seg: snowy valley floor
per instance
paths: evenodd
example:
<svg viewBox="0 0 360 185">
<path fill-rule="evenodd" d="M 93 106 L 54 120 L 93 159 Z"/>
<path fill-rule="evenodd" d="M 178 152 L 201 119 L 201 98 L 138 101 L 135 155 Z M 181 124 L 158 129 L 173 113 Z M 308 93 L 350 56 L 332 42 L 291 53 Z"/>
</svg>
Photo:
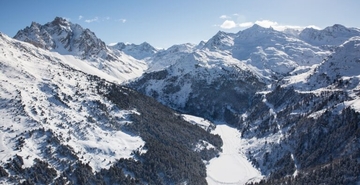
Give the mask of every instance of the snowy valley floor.
<svg viewBox="0 0 360 185">
<path fill-rule="evenodd" d="M 213 132 L 215 134 L 219 134 L 223 141 L 223 151 L 220 156 L 209 161 L 209 163 L 207 166 L 207 181 L 209 185 L 234 184 L 244 184 L 251 181 L 259 181 L 262 177 L 261 173 L 255 168 L 252 165 L 247 159 L 244 153 L 240 149 L 248 143 L 240 137 L 240 132 L 236 129 L 224 124 L 219 124 Z"/>
</svg>

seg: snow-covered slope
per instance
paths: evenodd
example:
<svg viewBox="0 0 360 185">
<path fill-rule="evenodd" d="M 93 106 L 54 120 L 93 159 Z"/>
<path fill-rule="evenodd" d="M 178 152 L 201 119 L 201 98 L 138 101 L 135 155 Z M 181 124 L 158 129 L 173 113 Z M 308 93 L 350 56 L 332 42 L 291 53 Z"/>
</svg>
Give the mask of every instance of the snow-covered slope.
<svg viewBox="0 0 360 185">
<path fill-rule="evenodd" d="M 95 68 L 117 79 L 118 82 L 122 82 L 141 76 L 144 71 L 147 67 L 146 63 L 129 56 L 122 52 L 117 50 L 112 50 L 107 47 L 104 42 L 97 38 L 95 34 L 88 29 L 84 29 L 80 25 L 71 23 L 63 18 L 57 17 L 52 21 L 43 25 L 33 22 L 31 26 L 19 31 L 14 38 L 23 41 L 30 43 L 37 47 L 56 52 L 64 56 L 68 55 L 72 56 L 71 61 L 73 57 L 80 59 L 73 63 L 73 65 L 80 66 L 91 66 L 91 70 L 87 72 L 86 68 L 82 68 L 83 71 L 92 74 L 94 67 Z"/>
<path fill-rule="evenodd" d="M 152 184 L 161 184 L 189 182 L 195 184 L 205 184 L 206 170 L 201 158 L 210 159 L 216 155 L 222 143 L 219 137 L 211 134 L 199 127 L 185 121 L 174 112 L 151 99 L 127 88 L 72 68 L 72 63 L 80 60 L 38 48 L 30 44 L 13 39 L 0 33 L 0 177 L 0 182 L 6 184 L 34 183 L 39 184 L 81 184 L 104 183 L 130 184 L 137 182 L 142 182 Z M 214 148 L 199 147 L 202 149 L 194 151 L 194 147 L 198 146 L 200 141 L 211 144 Z M 77 66 L 82 71 L 87 66 Z M 177 158 L 182 160 L 171 160 Z"/>
<path fill-rule="evenodd" d="M 302 73 L 297 75 L 293 75 L 285 79 L 290 84 L 294 86 L 300 90 L 306 90 L 324 88 L 333 86 L 332 88 L 342 87 L 347 89 L 351 89 L 358 86 L 360 74 L 360 37 L 353 37 L 348 40 L 338 47 L 333 54 L 327 57 L 323 62 L 306 73 Z"/>
<path fill-rule="evenodd" d="M 139 113 L 134 109 L 122 110 L 96 93 L 95 86 L 88 80 L 88 76 L 78 72 L 67 71 L 58 55 L 32 47 L 28 44 L 13 40 L 2 34 L 0 38 L 1 52 L 0 56 L 1 66 L 1 102 L 2 107 L 0 112 L 2 119 L 1 141 L 4 147 L 0 157 L 3 163 L 16 154 L 23 157 L 25 167 L 32 166 L 35 158 L 42 160 L 46 159 L 48 154 L 56 155 L 59 145 L 71 150 L 70 154 L 84 163 L 88 163 L 96 171 L 110 166 L 112 162 L 120 158 L 129 158 L 132 151 L 145 144 L 141 138 L 113 128 L 126 124 L 130 124 L 129 115 Z M 60 164 L 52 163 L 57 170 L 63 170 L 64 166 Z M 47 144 L 48 139 L 58 139 L 56 144 L 52 145 Z M 101 112 L 96 107 L 102 107 Z M 117 119 L 117 125 L 112 124 Z M 24 142 L 19 143 L 22 137 Z M 43 152 L 47 149 L 49 153 Z M 106 118 L 103 114 L 108 114 Z M 113 120 L 108 120 L 109 116 Z"/>
</svg>

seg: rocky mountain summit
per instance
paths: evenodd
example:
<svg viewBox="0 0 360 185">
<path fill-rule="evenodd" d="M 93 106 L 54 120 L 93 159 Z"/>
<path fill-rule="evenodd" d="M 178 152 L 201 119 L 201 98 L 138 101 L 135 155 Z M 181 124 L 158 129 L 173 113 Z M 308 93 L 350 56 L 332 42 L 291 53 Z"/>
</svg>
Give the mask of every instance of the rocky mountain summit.
<svg viewBox="0 0 360 185">
<path fill-rule="evenodd" d="M 73 24 L 65 19 L 60 17 L 56 17 L 53 21 L 45 24 L 46 25 L 41 25 L 35 22 L 32 23 L 31 26 L 19 31 L 14 37 L 15 39 L 20 40 L 31 43 L 34 45 L 44 49 L 57 51 L 61 54 L 73 54 L 79 56 L 83 59 L 98 56 L 105 59 L 114 61 L 115 57 L 108 53 L 108 49 L 103 41 L 96 37 L 96 35 L 88 29 L 83 28 L 77 24 Z"/>
<path fill-rule="evenodd" d="M 111 81 L 116 81 L 120 83 L 133 78 L 140 76 L 147 67 L 145 63 L 130 56 L 118 50 L 113 50 L 110 48 L 90 30 L 82 28 L 80 25 L 72 23 L 63 18 L 57 17 L 52 21 L 43 25 L 33 22 L 29 28 L 29 26 L 19 31 L 13 38 L 30 43 L 37 47 L 51 51 L 67 56 L 73 56 L 79 59 L 77 62 L 72 62 L 72 65 L 78 69 L 94 75 L 99 75 L 99 73 L 105 73 L 110 77 Z"/>
</svg>

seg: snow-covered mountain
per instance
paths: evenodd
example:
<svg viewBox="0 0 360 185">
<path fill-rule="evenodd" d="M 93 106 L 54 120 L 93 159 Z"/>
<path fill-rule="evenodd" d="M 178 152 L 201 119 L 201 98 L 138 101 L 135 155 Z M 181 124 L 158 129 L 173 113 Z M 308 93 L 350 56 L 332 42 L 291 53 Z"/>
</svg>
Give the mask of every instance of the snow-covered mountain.
<svg viewBox="0 0 360 185">
<path fill-rule="evenodd" d="M 79 59 L 77 62 L 72 64 L 78 66 L 85 72 L 96 75 L 99 71 L 115 78 L 117 82 L 122 82 L 141 76 L 148 66 L 144 62 L 136 59 L 120 51 L 111 49 L 93 33 L 88 29 L 83 29 L 80 25 L 72 23 L 63 18 L 57 17 L 52 21 L 43 25 L 33 22 L 31 26 L 19 31 L 13 38 L 30 43 L 37 47 L 55 52 L 65 56 L 74 56 Z M 88 72 L 87 68 L 91 68 Z M 93 73 L 95 69 L 97 72 Z"/>
<path fill-rule="evenodd" d="M 156 53 L 158 52 L 158 50 L 146 42 L 141 43 L 140 45 L 132 44 L 126 44 L 122 42 L 120 42 L 110 46 L 109 47 L 116 50 L 122 51 L 128 55 L 129 55 L 139 60 L 141 60 L 150 57 Z"/>
<path fill-rule="evenodd" d="M 143 93 L 153 97 L 162 103 L 180 111 L 233 125 L 240 130 L 245 143 L 241 149 L 252 162 L 269 180 L 261 183 L 269 183 L 291 181 L 295 183 L 301 183 L 313 178 L 325 183 L 335 182 L 344 183 L 359 181 L 356 170 L 349 170 L 347 174 L 343 171 L 347 168 L 341 162 L 352 160 L 354 156 L 359 156 L 358 150 L 360 116 L 359 112 L 359 68 L 358 64 L 359 58 L 358 43 L 360 34 L 354 29 L 348 29 L 350 34 L 344 35 L 338 33 L 343 26 L 336 25 L 317 31 L 333 35 L 326 40 L 327 44 L 334 44 L 330 47 L 304 38 L 305 30 L 300 33 L 279 32 L 275 30 L 254 25 L 250 28 L 235 34 L 222 32 L 218 32 L 213 38 L 187 53 L 182 53 L 181 57 L 168 55 L 169 58 L 179 57 L 167 67 L 160 71 L 148 72 L 129 85 Z M 332 170 L 339 176 L 346 176 L 350 179 L 337 179 L 321 174 Z M 354 169 L 359 168 L 359 163 L 355 162 L 350 165 Z M 322 168 L 330 164 L 331 168 Z M 329 142 L 336 144 L 330 147 Z M 210 182 L 217 182 L 210 178 Z"/>
<path fill-rule="evenodd" d="M 221 31 L 220 31 L 216 34 L 203 45 L 202 48 L 206 48 L 210 50 L 230 50 L 233 48 L 234 44 L 234 39 L 236 36 L 236 35 L 232 33 L 228 33 Z"/>
<path fill-rule="evenodd" d="M 219 32 L 206 42 L 197 46 L 191 45 L 184 45 L 179 49 L 178 45 L 157 53 L 152 57 L 148 59 L 149 69 L 144 75 L 135 81 L 130 83 L 130 86 L 142 92 L 175 109 L 205 117 L 209 119 L 226 119 L 226 121 L 235 123 L 239 121 L 239 115 L 252 106 L 252 97 L 260 90 L 264 90 L 275 81 L 288 75 L 293 71 L 305 71 L 310 70 L 311 66 L 318 64 L 332 52 L 309 44 L 301 40 L 294 36 L 268 28 L 264 28 L 255 24 L 253 27 L 239 32 L 235 34 L 231 33 Z"/>
<path fill-rule="evenodd" d="M 326 28 L 322 30 L 318 30 L 313 28 L 307 28 L 302 31 L 299 35 L 299 38 L 311 44 L 311 45 L 327 47 L 337 46 L 343 43 L 352 37 L 360 35 L 360 29 L 356 28 L 348 28 L 342 25 L 338 24 L 334 24 L 333 26 L 326 27 Z"/>
<path fill-rule="evenodd" d="M 252 67 L 245 64 L 234 58 L 230 55 L 225 55 L 217 52 L 213 52 L 197 50 L 178 59 L 174 64 L 163 70 L 154 72 L 146 73 L 140 78 L 128 85 L 144 93 L 155 98 L 159 101 L 173 108 L 187 113 L 204 117 L 210 119 L 225 119 L 230 122 L 236 122 L 237 119 L 234 119 L 236 112 L 246 110 L 250 105 L 249 100 L 257 90 L 265 89 L 265 83 L 260 74 L 255 71 Z"/>
<path fill-rule="evenodd" d="M 119 43 L 108 47 L 90 31 L 59 17 L 43 26 L 36 23 L 18 32 L 15 38 L 32 44 L 20 42 L 1 34 L 1 71 L 1 102 L 0 113 L 3 118 L 1 133 L 0 176 L 8 176 L 2 182 L 20 183 L 29 177 L 44 184 L 55 182 L 62 184 L 69 183 L 105 183 L 116 182 L 128 184 L 167 184 L 171 183 L 196 184 L 251 183 L 265 177 L 259 184 L 349 184 L 359 182 L 360 156 L 360 71 L 360 31 L 356 28 L 348 28 L 337 24 L 321 30 L 309 28 L 300 31 L 292 30 L 278 31 L 256 25 L 237 33 L 219 32 L 207 41 L 197 44 L 179 44 L 163 50 L 157 50 L 145 42 L 139 45 Z M 44 168 L 47 173 L 42 173 L 32 178 L 39 168 Z M 111 82 L 126 82 L 126 88 Z M 235 170 L 227 171 L 225 165 L 231 165 Z M 140 93 L 153 97 L 161 104 Z M 167 107 L 173 108 L 180 113 L 175 113 Z"/>
<path fill-rule="evenodd" d="M 127 88 L 75 69 L 71 67 L 67 58 L 57 53 L 41 49 L 30 44 L 13 39 L 0 33 L 0 74 L 1 78 L 0 91 L 0 182 L 6 184 L 94 184 L 99 183 L 114 184 L 131 184 L 140 183 L 159 184 L 180 183 L 205 184 L 206 170 L 203 160 L 209 160 L 217 154 L 222 144 L 221 139 L 198 126 L 185 121 L 179 114 L 147 97 Z"/>
<path fill-rule="evenodd" d="M 47 23 L 43 25 L 33 22 L 31 26 L 19 31 L 14 37 L 16 39 L 31 43 L 34 45 L 44 49 L 56 51 L 61 54 L 71 54 L 82 57 L 82 59 L 98 57 L 103 58 L 109 60 L 114 60 L 114 56 L 108 53 L 108 49 L 103 41 L 96 37 L 96 35 L 88 29 L 83 29 L 80 25 L 71 23 L 65 19 L 60 17 L 56 17 L 52 22 Z"/>
<path fill-rule="evenodd" d="M 310 90 L 315 89 L 326 88 L 330 86 L 341 86 L 344 88 L 355 88 L 358 84 L 358 80 L 360 73 L 359 69 L 360 67 L 360 37 L 358 36 L 349 39 L 335 49 L 335 52 L 327 57 L 322 63 L 316 66 L 311 70 L 308 71 L 308 72 L 290 76 L 283 80 L 290 85 L 302 90 Z"/>
<path fill-rule="evenodd" d="M 178 61 L 183 58 L 190 53 L 191 53 L 196 49 L 196 45 L 188 43 L 184 43 L 186 44 L 182 44 L 174 45 L 170 47 L 165 50 L 161 50 L 159 51 L 154 55 L 146 60 L 146 62 L 148 65 L 147 73 L 156 71 L 160 71 L 174 64 Z"/>
<path fill-rule="evenodd" d="M 232 49 L 232 56 L 241 60 L 247 60 L 247 63 L 261 70 L 264 75 L 269 76 L 281 77 L 299 67 L 307 67 L 318 63 L 330 53 L 315 46 L 310 45 L 303 41 L 291 35 L 269 28 L 264 28 L 255 24 L 253 27 L 239 32 L 234 41 L 234 46 Z"/>
</svg>

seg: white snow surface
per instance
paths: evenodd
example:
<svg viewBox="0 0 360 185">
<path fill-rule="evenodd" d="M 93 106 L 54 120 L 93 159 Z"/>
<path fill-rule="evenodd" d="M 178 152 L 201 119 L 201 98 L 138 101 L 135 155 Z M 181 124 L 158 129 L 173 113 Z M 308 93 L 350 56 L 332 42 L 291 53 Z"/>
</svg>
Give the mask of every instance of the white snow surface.
<svg viewBox="0 0 360 185">
<path fill-rule="evenodd" d="M 56 149 L 45 141 L 51 137 L 47 134 L 36 132 L 27 138 L 21 151 L 15 151 L 17 141 L 15 138 L 22 133 L 40 129 L 51 130 L 54 136 L 59 139 L 60 144 L 70 146 L 83 163 L 88 163 L 95 171 L 110 167 L 111 163 L 120 158 L 130 158 L 133 150 L 141 149 L 145 142 L 139 137 L 114 129 L 114 125 L 100 121 L 95 122 L 90 121 L 99 118 L 93 107 L 98 106 L 93 102 L 99 102 L 107 108 L 103 113 L 108 113 L 112 118 L 119 120 L 120 124 L 132 124 L 128 117 L 132 114 L 138 114 L 137 110 L 120 110 L 113 104 L 96 93 L 93 85 L 82 72 L 70 70 L 59 64 L 68 65 L 115 82 L 117 78 L 110 76 L 80 60 L 70 56 L 62 56 L 56 53 L 37 48 L 30 44 L 18 41 L 0 33 L 0 134 L 0 162 L 6 164 L 6 160 L 17 154 L 23 157 L 25 167 L 31 166 L 35 158 L 44 159 L 44 147 L 48 147 L 50 153 Z M 60 170 L 57 161 L 48 161 L 55 169 Z"/>
<path fill-rule="evenodd" d="M 263 177 L 258 169 L 255 168 L 247 158 L 244 151 L 241 149 L 249 143 L 245 139 L 241 139 L 240 132 L 236 129 L 224 124 L 218 124 L 215 130 L 211 133 L 215 134 L 219 134 L 223 141 L 222 153 L 220 153 L 219 157 L 213 159 L 209 161 L 209 164 L 207 164 L 207 180 L 208 184 L 212 185 L 231 184 L 244 184 L 248 182 L 256 182 L 262 179 Z"/>
<path fill-rule="evenodd" d="M 183 119 L 188 122 L 198 126 L 204 129 L 204 130 L 208 130 L 210 127 L 214 125 L 214 124 L 210 122 L 210 121 L 203 118 L 187 114 L 182 114 Z"/>
<path fill-rule="evenodd" d="M 212 159 L 206 163 L 207 171 L 207 175 L 206 179 L 209 185 L 236 184 L 244 184 L 248 182 L 256 182 L 264 178 L 263 177 L 260 171 L 253 166 L 246 156 L 245 153 L 255 148 L 257 144 L 261 144 L 260 142 L 258 143 L 251 140 L 242 139 L 239 131 L 235 128 L 233 128 L 225 124 L 217 124 L 215 129 L 210 129 L 212 134 L 218 134 L 223 141 L 222 151 L 218 157 Z M 182 116 L 185 120 L 202 128 L 208 130 L 215 125 L 211 122 L 203 118 L 191 115 L 186 114 L 182 114 Z M 199 151 L 206 147 L 208 148 L 215 147 L 210 144 L 203 141 L 199 141 L 198 145 L 196 146 L 195 151 Z"/>
</svg>

